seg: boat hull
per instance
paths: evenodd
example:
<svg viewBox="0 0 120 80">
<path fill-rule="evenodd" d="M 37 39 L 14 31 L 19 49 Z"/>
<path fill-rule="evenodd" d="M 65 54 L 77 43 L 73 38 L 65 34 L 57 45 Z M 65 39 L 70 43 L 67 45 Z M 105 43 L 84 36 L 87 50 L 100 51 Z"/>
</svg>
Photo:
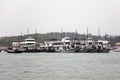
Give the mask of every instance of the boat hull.
<svg viewBox="0 0 120 80">
<path fill-rule="evenodd" d="M 22 53 L 22 51 L 18 51 L 10 50 L 5 51 L 8 53 Z"/>
<path fill-rule="evenodd" d="M 104 49 L 100 50 L 94 49 L 85 49 L 83 50 L 75 50 L 75 53 L 109 53 L 110 51 L 110 49 Z"/>
</svg>

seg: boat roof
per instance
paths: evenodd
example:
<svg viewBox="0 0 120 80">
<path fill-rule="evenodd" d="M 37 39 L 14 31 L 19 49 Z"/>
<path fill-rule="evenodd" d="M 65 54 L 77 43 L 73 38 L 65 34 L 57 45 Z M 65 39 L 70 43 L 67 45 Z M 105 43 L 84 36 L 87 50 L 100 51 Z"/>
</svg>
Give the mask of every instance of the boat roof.
<svg viewBox="0 0 120 80">
<path fill-rule="evenodd" d="M 33 41 L 35 42 L 31 41 L 33 42 L 29 41 L 25 41 L 20 43 L 23 44 L 30 43 L 35 44 L 37 42 Z"/>
<path fill-rule="evenodd" d="M 108 43 L 110 41 L 104 40 L 99 40 L 96 42 Z"/>
<path fill-rule="evenodd" d="M 63 43 L 60 41 L 46 41 L 43 43 Z"/>
<path fill-rule="evenodd" d="M 24 40 L 26 41 L 31 40 L 32 41 L 36 40 L 30 36 Z"/>
</svg>

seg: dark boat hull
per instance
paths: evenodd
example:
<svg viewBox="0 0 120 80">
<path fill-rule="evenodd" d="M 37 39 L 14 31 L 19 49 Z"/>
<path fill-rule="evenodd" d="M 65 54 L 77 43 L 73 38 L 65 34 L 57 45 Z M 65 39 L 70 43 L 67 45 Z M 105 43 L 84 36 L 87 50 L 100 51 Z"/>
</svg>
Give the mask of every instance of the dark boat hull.
<svg viewBox="0 0 120 80">
<path fill-rule="evenodd" d="M 7 53 L 22 53 L 22 51 L 19 51 L 7 50 Z"/>
<path fill-rule="evenodd" d="M 109 53 L 110 51 L 110 49 L 104 49 L 100 50 L 96 49 L 85 49 L 83 50 L 75 50 L 75 53 Z"/>
</svg>

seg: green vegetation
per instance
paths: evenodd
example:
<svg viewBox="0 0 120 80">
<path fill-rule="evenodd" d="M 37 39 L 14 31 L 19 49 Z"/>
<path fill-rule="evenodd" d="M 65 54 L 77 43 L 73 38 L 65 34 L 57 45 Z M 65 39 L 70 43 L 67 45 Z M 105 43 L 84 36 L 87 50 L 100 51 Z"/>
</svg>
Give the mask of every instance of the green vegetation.
<svg viewBox="0 0 120 80">
<path fill-rule="evenodd" d="M 63 32 L 61 36 L 61 33 L 57 32 L 52 32 L 50 33 L 42 34 L 36 33 L 38 34 L 32 34 L 20 36 L 21 35 L 17 36 L 3 37 L 0 38 L 0 46 L 11 46 L 11 43 L 14 42 L 22 41 L 29 36 L 30 36 L 36 39 L 37 42 L 43 42 L 47 40 L 60 40 L 62 35 L 62 37 L 68 36 L 72 39 L 77 39 L 75 38 L 80 39 L 84 39 L 87 37 L 83 34 L 79 34 L 75 35 L 77 34 L 73 32 L 70 33 L 70 32 L 65 33 L 67 32 Z M 99 39 L 105 39 L 110 41 L 111 45 L 112 45 L 116 42 L 120 41 L 120 36 L 112 36 L 106 35 L 101 37 L 99 36 L 89 34 L 89 36 L 90 36 L 94 37 L 92 38 L 96 40 Z"/>
</svg>

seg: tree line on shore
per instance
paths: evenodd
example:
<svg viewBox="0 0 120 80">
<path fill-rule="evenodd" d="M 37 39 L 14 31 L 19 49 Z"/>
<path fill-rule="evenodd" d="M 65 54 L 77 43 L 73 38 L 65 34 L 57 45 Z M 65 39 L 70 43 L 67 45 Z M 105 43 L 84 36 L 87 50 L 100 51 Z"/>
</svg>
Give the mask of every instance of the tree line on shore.
<svg viewBox="0 0 120 80">
<path fill-rule="evenodd" d="M 63 32 L 62 34 L 58 32 L 49 32 L 51 33 L 39 34 L 41 33 L 32 34 L 20 35 L 16 36 L 2 37 L 0 39 L 0 46 L 4 46 L 8 47 L 12 45 L 11 44 L 12 42 L 16 42 L 25 41 L 23 40 L 30 36 L 36 40 L 36 42 L 41 43 L 39 42 L 43 42 L 47 40 L 47 41 L 54 40 L 61 40 L 61 38 L 67 36 L 71 38 L 72 39 L 85 39 L 89 36 L 93 38 L 95 40 L 101 39 L 105 39 L 111 42 L 109 43 L 113 46 L 116 42 L 120 42 L 120 36 L 112 36 L 105 34 L 107 35 L 102 36 L 87 34 L 89 35 L 75 33 L 73 32 Z"/>
</svg>

